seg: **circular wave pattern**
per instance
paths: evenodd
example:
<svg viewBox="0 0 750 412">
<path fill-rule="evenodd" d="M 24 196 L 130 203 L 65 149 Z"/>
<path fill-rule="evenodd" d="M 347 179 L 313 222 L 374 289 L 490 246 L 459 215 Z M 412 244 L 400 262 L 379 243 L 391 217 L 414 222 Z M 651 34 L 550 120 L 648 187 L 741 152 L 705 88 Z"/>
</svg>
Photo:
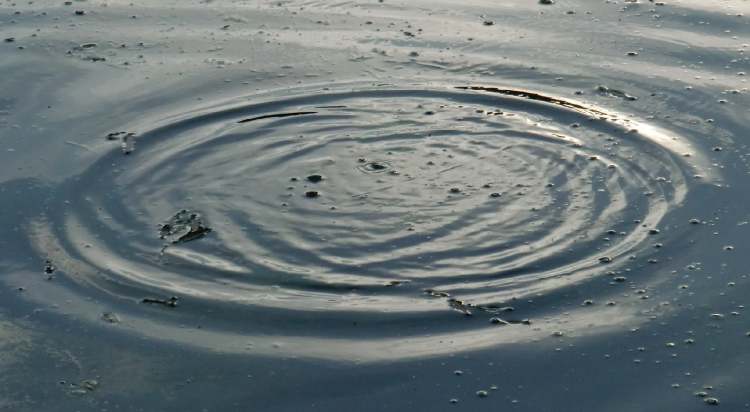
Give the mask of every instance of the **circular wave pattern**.
<svg viewBox="0 0 750 412">
<path fill-rule="evenodd" d="M 528 301 L 557 295 L 597 277 L 638 251 L 672 206 L 680 204 L 687 194 L 690 169 L 682 157 L 690 145 L 656 128 L 604 110 L 524 91 L 483 87 L 439 88 L 402 88 L 384 86 L 342 90 L 297 91 L 286 97 L 254 97 L 251 101 L 173 117 L 148 130 L 140 130 L 125 156 L 115 149 L 67 185 L 88 196 L 73 201 L 67 212 L 35 225 L 35 243 L 76 281 L 64 286 L 75 296 L 93 296 L 120 311 L 123 321 L 144 332 L 224 350 L 262 346 L 266 342 L 297 355 L 368 359 L 423 355 L 495 343 L 541 330 L 525 319 L 549 316 L 554 309 Z M 183 209 L 195 212 L 210 230 L 171 244 L 160 238 L 160 225 Z M 480 316 L 481 322 L 461 320 L 456 311 Z"/>
</svg>

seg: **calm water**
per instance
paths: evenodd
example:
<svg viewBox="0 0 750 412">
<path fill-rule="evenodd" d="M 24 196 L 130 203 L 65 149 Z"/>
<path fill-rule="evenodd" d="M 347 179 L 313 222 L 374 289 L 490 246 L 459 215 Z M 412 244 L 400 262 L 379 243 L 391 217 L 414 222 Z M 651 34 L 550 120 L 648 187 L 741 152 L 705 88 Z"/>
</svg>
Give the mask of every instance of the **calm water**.
<svg viewBox="0 0 750 412">
<path fill-rule="evenodd" d="M 750 4 L 746 1 L 520 1 L 110 1 L 0 2 L 0 396 L 0 409 L 19 411 L 453 411 L 651 411 L 750 410 L 750 271 L 747 260 L 750 225 L 750 90 Z"/>
</svg>

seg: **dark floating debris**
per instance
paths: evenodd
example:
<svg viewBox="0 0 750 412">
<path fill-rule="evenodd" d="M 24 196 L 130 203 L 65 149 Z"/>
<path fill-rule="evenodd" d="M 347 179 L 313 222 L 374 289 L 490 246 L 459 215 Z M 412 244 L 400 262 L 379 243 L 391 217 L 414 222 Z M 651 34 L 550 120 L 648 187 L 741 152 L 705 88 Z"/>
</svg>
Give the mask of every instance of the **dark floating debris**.
<svg viewBox="0 0 750 412">
<path fill-rule="evenodd" d="M 389 162 L 383 161 L 370 161 L 368 162 L 364 159 L 360 159 L 359 162 L 363 164 L 358 168 L 362 171 L 368 173 L 382 173 L 392 168 Z"/>
<path fill-rule="evenodd" d="M 71 384 L 72 389 L 71 389 L 70 393 L 76 395 L 85 395 L 96 390 L 99 386 L 99 382 L 94 379 L 87 379 L 82 381 L 78 384 Z"/>
<path fill-rule="evenodd" d="M 438 291 L 430 289 L 427 289 L 423 291 L 431 297 L 450 297 L 450 294 L 447 292 Z"/>
<path fill-rule="evenodd" d="M 596 89 L 597 92 L 604 95 L 608 95 L 625 99 L 625 100 L 634 101 L 638 100 L 638 98 L 634 96 L 629 95 L 622 91 L 616 89 L 612 89 L 602 85 L 598 85 Z"/>
<path fill-rule="evenodd" d="M 127 155 L 131 153 L 135 150 L 135 139 L 136 135 L 132 132 L 121 132 L 113 132 L 106 135 L 106 140 L 113 141 L 120 141 L 121 147 L 123 154 Z"/>
<path fill-rule="evenodd" d="M 317 112 L 311 111 L 306 111 L 302 112 L 282 113 L 265 115 L 244 119 L 237 122 L 238 123 L 245 123 L 258 120 L 273 118 L 281 118 L 286 117 L 306 115 L 313 114 L 317 114 Z"/>
<path fill-rule="evenodd" d="M 186 209 L 183 209 L 177 213 L 165 223 L 161 225 L 159 232 L 160 238 L 168 241 L 173 244 L 181 243 L 201 238 L 213 230 L 205 224 L 202 219 L 200 214 Z"/>
<path fill-rule="evenodd" d="M 142 303 L 163 305 L 169 307 L 173 307 L 171 308 L 177 307 L 179 298 L 174 296 L 173 296 L 168 299 L 150 298 L 143 298 Z"/>
<path fill-rule="evenodd" d="M 446 301 L 448 301 L 449 306 L 455 310 L 460 312 L 467 316 L 472 316 L 472 312 L 471 309 L 475 308 L 475 305 L 454 298 L 450 298 Z"/>
<path fill-rule="evenodd" d="M 101 316 L 101 320 L 108 323 L 115 324 L 120 323 L 120 319 L 119 318 L 115 313 L 111 312 L 103 312 Z"/>
<path fill-rule="evenodd" d="M 318 183 L 325 179 L 324 178 L 322 175 L 316 174 L 314 174 L 307 177 L 307 179 L 308 181 L 314 183 Z"/>
<path fill-rule="evenodd" d="M 45 263 L 44 269 L 44 273 L 50 275 L 55 272 L 56 268 L 50 260 L 46 260 Z"/>
<path fill-rule="evenodd" d="M 307 191 L 305 194 L 306 197 L 309 198 L 316 198 L 320 196 L 320 193 L 317 191 Z"/>
</svg>

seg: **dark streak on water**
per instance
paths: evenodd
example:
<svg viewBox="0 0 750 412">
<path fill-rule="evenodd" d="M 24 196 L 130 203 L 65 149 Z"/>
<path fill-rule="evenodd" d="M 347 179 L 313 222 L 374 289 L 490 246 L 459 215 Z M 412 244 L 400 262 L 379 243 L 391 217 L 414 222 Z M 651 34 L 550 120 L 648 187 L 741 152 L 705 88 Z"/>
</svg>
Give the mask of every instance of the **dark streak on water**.
<svg viewBox="0 0 750 412">
<path fill-rule="evenodd" d="M 245 119 L 239 121 L 236 123 L 245 123 L 258 120 L 273 118 L 281 118 L 285 117 L 305 115 L 312 114 L 316 114 L 317 112 L 310 111 L 306 112 L 282 113 L 271 114 L 259 116 Z"/>
</svg>

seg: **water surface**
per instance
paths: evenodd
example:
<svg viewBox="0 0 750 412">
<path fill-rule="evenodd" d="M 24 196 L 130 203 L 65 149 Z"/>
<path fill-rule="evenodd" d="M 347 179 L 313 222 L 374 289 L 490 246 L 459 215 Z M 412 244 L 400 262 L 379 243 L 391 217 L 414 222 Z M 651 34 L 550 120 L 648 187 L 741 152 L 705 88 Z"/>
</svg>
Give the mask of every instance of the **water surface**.
<svg viewBox="0 0 750 412">
<path fill-rule="evenodd" d="M 0 364 L 3 368 L 0 408 L 11 410 L 352 410 L 689 411 L 715 407 L 730 411 L 750 410 L 748 293 L 750 284 L 743 254 L 750 222 L 748 182 L 748 6 L 745 1 L 703 2 L 486 1 L 386 2 L 275 1 L 4 3 L 0 11 L 0 85 L 0 217 L 5 234 L 0 239 Z"/>
</svg>

